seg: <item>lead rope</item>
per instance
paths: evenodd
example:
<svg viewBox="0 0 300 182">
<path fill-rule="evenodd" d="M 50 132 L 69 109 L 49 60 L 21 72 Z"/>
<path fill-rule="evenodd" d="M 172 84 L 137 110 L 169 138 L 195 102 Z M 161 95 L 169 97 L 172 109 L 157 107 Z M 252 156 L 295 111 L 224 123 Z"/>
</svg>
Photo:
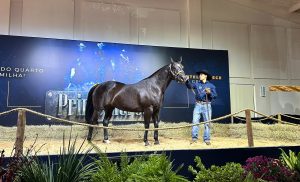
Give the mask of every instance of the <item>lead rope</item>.
<svg viewBox="0 0 300 182">
<path fill-rule="evenodd" d="M 208 100 L 208 95 L 206 92 L 206 104 L 207 112 L 208 120 L 210 121 L 211 120 L 209 111 Z M 208 125 L 208 126 L 211 130 L 212 127 L 211 122 L 209 122 Z"/>
</svg>

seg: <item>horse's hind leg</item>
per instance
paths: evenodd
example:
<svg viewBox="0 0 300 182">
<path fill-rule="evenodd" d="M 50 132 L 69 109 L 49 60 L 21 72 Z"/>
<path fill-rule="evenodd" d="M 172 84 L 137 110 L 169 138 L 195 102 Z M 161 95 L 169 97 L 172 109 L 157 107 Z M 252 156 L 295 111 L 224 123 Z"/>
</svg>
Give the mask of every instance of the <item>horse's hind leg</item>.
<svg viewBox="0 0 300 182">
<path fill-rule="evenodd" d="M 151 107 L 149 108 L 147 108 L 144 112 L 144 123 L 145 129 L 150 129 L 149 128 L 149 124 L 150 124 L 151 117 L 153 110 Z M 148 146 L 149 145 L 148 136 L 148 130 L 146 130 L 144 133 L 144 140 L 145 146 Z"/>
<path fill-rule="evenodd" d="M 109 121 L 111 119 L 113 111 L 113 109 L 106 109 L 105 111 L 105 115 L 103 121 L 103 125 L 104 127 L 108 127 Z M 104 138 L 103 142 L 106 143 L 110 143 L 108 139 L 108 129 L 106 128 L 104 128 Z"/>
<path fill-rule="evenodd" d="M 91 124 L 96 125 L 98 120 L 98 112 L 94 110 L 94 112 L 93 110 L 92 120 Z M 93 127 L 89 127 L 89 130 L 87 138 L 88 141 L 91 141 L 93 132 L 94 127 L 93 129 Z"/>
<path fill-rule="evenodd" d="M 159 126 L 159 110 L 158 110 L 154 112 L 152 116 L 153 121 L 154 125 L 154 128 L 158 128 Z M 154 144 L 157 145 L 159 144 L 158 135 L 158 130 L 155 130 L 154 133 L 154 140 L 155 140 Z"/>
</svg>

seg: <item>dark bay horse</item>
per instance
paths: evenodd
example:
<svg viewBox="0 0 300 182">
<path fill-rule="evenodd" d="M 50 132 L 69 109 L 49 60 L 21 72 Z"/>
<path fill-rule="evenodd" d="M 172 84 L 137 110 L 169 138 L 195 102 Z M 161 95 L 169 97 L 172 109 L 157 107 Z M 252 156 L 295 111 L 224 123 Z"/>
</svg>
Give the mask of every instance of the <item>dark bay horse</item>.
<svg viewBox="0 0 300 182">
<path fill-rule="evenodd" d="M 89 92 L 87 101 L 85 118 L 87 123 L 96 125 L 97 123 L 99 111 L 105 110 L 103 122 L 103 126 L 107 127 L 112 116 L 114 108 L 117 108 L 121 110 L 133 112 L 144 112 L 144 126 L 148 130 L 151 119 L 153 119 L 154 127 L 158 129 L 160 107 L 162 106 L 165 91 L 172 80 L 175 80 L 182 83 L 186 81 L 187 77 L 183 70 L 182 59 L 176 62 L 171 59 L 171 63 L 161 68 L 150 76 L 134 84 L 126 84 L 114 81 L 109 81 L 99 84 L 94 85 Z M 104 129 L 104 138 L 103 142 L 109 143 L 108 136 L 108 129 Z M 148 131 L 144 131 L 144 139 L 145 145 L 149 145 L 148 138 Z M 158 135 L 158 131 L 155 129 L 154 134 L 155 144 L 159 144 Z M 93 127 L 89 127 L 89 130 L 87 140 L 91 140 L 93 131 Z"/>
</svg>

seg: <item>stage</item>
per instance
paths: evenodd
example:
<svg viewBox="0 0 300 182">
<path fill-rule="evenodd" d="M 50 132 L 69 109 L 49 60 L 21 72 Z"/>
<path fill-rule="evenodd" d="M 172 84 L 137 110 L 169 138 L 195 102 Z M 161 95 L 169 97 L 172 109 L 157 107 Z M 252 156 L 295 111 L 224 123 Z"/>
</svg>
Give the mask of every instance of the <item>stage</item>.
<svg viewBox="0 0 300 182">
<path fill-rule="evenodd" d="M 103 151 L 108 153 L 125 151 L 128 152 L 182 150 L 195 150 L 239 148 L 247 148 L 248 144 L 246 124 L 224 124 L 214 123 L 212 129 L 212 136 L 211 141 L 212 145 L 206 145 L 200 138 L 198 142 L 194 144 L 190 144 L 191 138 L 191 127 L 166 130 L 159 131 L 159 135 L 160 145 L 154 145 L 153 132 L 149 132 L 148 138 L 151 146 L 144 146 L 143 139 L 143 123 L 135 123 L 137 124 L 118 125 L 110 124 L 117 129 L 128 128 L 132 130 L 109 130 L 109 134 L 110 144 L 105 144 L 102 142 L 103 138 L 103 129 L 96 129 L 91 142 Z M 84 142 L 88 131 L 87 127 L 83 126 L 57 125 L 27 125 L 25 129 L 24 151 L 34 145 L 36 149 L 39 149 L 37 155 L 42 155 L 49 154 L 54 155 L 59 154 L 60 149 L 63 145 L 63 137 L 67 143 L 70 138 L 72 142 L 76 138 L 76 146 L 80 146 L 83 142 L 86 148 L 90 147 L 87 141 Z M 295 126 L 280 124 L 265 124 L 254 122 L 252 127 L 253 131 L 254 147 L 295 146 L 299 145 L 300 141 L 300 136 L 295 134 L 298 130 L 300 126 Z M 6 155 L 10 154 L 14 146 L 17 127 L 4 127 L 0 126 L 0 147 L 6 151 Z M 184 126 L 189 126 L 187 122 L 175 123 L 168 123 L 160 122 L 160 128 L 168 128 Z M 199 137 L 203 135 L 203 127 L 201 124 Z M 134 129 L 141 129 L 141 131 L 132 131 Z"/>
</svg>

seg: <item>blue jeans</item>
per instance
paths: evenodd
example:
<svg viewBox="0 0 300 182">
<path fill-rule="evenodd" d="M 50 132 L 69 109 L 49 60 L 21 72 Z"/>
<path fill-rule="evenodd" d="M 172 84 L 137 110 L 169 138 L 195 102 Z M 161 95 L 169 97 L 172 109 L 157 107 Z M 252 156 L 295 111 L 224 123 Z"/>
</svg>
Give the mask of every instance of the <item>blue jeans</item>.
<svg viewBox="0 0 300 182">
<path fill-rule="evenodd" d="M 201 116 L 202 114 L 203 120 L 203 121 L 207 121 L 211 119 L 211 114 L 212 112 L 211 105 L 210 103 L 206 104 L 207 103 L 201 103 L 201 104 L 196 102 L 195 105 L 193 113 L 193 124 L 199 124 Z M 206 141 L 210 141 L 210 128 L 208 123 L 204 124 L 204 131 L 203 140 Z M 193 140 L 197 140 L 198 139 L 199 129 L 199 125 L 197 125 L 192 127 L 192 138 Z"/>
</svg>

